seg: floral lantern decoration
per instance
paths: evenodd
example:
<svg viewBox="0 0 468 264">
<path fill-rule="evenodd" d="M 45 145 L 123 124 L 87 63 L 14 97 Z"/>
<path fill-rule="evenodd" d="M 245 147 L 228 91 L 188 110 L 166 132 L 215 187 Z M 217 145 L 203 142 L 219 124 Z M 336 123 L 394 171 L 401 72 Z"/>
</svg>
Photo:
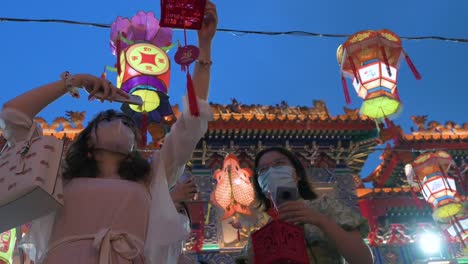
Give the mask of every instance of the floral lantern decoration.
<svg viewBox="0 0 468 264">
<path fill-rule="evenodd" d="M 217 181 L 217 185 L 211 196 L 211 201 L 224 210 L 223 220 L 233 216 L 236 213 L 251 215 L 250 206 L 253 202 L 255 198 L 254 190 L 250 179 L 252 176 L 251 170 L 247 168 L 240 168 L 239 162 L 237 158 L 234 154 L 229 154 L 225 157 L 222 169 L 215 170 L 214 177 Z"/>
<path fill-rule="evenodd" d="M 433 152 L 425 153 L 417 157 L 412 163 L 405 166 L 405 171 L 409 183 L 414 186 L 417 186 L 427 202 L 432 206 L 434 220 L 443 221 L 447 219 L 451 219 L 461 212 L 462 212 L 462 202 L 458 193 L 455 178 L 450 175 L 451 168 L 454 167 L 460 181 L 461 179 L 461 176 L 458 172 L 456 165 L 450 155 L 444 151 Z M 462 180 L 460 182 L 464 190 L 465 188 Z"/>
<path fill-rule="evenodd" d="M 130 94 L 136 95 L 141 97 L 143 101 L 142 106 L 126 104 L 122 104 L 122 111 L 130 115 L 141 125 L 143 138 L 142 146 L 146 144 L 146 136 L 147 124 L 152 122 L 159 123 L 164 121 L 164 117 L 173 115 L 167 94 L 168 93 L 170 76 L 170 60 L 166 52 L 171 48 L 172 34 L 172 30 L 168 28 L 160 27 L 158 21 L 152 12 L 146 13 L 140 10 L 131 20 L 126 18 L 119 17 L 111 24 L 111 41 L 110 39 L 112 53 L 117 57 L 116 69 L 117 73 L 117 87 Z"/>
<path fill-rule="evenodd" d="M 401 39 L 394 33 L 388 30 L 366 30 L 354 34 L 347 39 L 345 43 L 339 46 L 337 52 L 337 60 L 341 67 L 342 79 L 342 83 L 345 94 L 346 102 L 350 103 L 350 98 L 345 77 L 350 78 L 358 96 L 364 99 L 360 114 L 376 119 L 386 118 L 396 114 L 401 108 L 401 104 L 397 89 L 397 80 L 400 58 L 404 56 L 415 76 L 419 80 L 421 76 L 402 47 Z"/>
</svg>

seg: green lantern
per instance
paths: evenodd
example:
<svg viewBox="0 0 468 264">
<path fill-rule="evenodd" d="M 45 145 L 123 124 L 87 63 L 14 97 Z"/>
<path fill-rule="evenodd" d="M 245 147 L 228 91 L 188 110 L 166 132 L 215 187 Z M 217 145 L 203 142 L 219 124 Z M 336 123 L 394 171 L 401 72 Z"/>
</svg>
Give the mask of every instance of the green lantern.
<svg viewBox="0 0 468 264">
<path fill-rule="evenodd" d="M 389 93 L 383 92 L 384 93 L 373 94 L 367 97 L 364 101 L 361 107 L 360 111 L 361 115 L 364 115 L 374 119 L 382 119 L 390 117 L 400 112 L 402 105 L 398 97 L 393 95 Z"/>
</svg>

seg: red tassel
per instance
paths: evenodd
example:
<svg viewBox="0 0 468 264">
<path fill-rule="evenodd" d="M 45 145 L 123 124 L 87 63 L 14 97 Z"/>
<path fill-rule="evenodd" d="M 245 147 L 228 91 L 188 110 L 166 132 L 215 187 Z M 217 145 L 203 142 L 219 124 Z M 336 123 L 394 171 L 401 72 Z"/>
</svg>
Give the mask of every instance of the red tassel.
<svg viewBox="0 0 468 264">
<path fill-rule="evenodd" d="M 188 70 L 187 71 L 187 90 L 188 100 L 190 112 L 192 115 L 197 117 L 200 115 L 196 96 L 192 79 Z"/>
<path fill-rule="evenodd" d="M 391 120 L 390 121 L 388 117 L 386 117 L 384 118 L 387 128 L 389 129 L 393 127 L 393 122 Z"/>
<path fill-rule="evenodd" d="M 350 64 L 352 68 L 353 73 L 357 83 L 360 84 L 361 82 L 359 76 L 358 77 L 357 71 L 352 58 L 351 56 L 348 56 L 348 59 Z"/>
<path fill-rule="evenodd" d="M 395 88 L 395 92 L 394 93 L 395 99 L 396 99 L 401 102 L 398 90 L 398 88 Z"/>
<path fill-rule="evenodd" d="M 412 71 L 414 75 L 417 80 L 421 80 L 421 78 L 422 78 L 420 74 L 417 70 L 415 66 L 408 55 L 403 50 L 405 57 L 406 61 L 408 65 Z"/>
<path fill-rule="evenodd" d="M 348 87 L 345 79 L 343 75 L 341 78 L 343 90 L 345 96 L 345 100 L 347 104 L 350 104 L 351 102 L 351 100 Z"/>
<path fill-rule="evenodd" d="M 240 233 L 240 229 L 237 229 L 237 238 L 239 242 L 241 239 Z"/>
<path fill-rule="evenodd" d="M 121 72 L 120 53 L 121 55 L 121 37 L 120 39 L 121 34 L 119 31 L 116 43 L 116 53 L 117 61 L 116 63 L 117 75 L 120 76 Z"/>
<path fill-rule="evenodd" d="M 463 192 L 466 193 L 467 189 L 466 191 L 466 183 L 462 176 L 460 171 L 457 165 L 457 164 L 452 165 L 454 166 L 455 172 L 459 180 L 461 185 L 462 185 Z"/>
<path fill-rule="evenodd" d="M 392 76 L 388 60 L 385 50 L 384 46 L 380 46 L 382 55 L 384 60 L 384 62 L 386 66 L 387 72 L 390 77 Z"/>
<path fill-rule="evenodd" d="M 142 119 L 141 136 L 141 143 L 140 141 L 141 147 L 145 147 L 147 143 L 147 125 L 148 127 L 147 120 L 147 114 L 148 113 L 144 112 L 142 114 Z"/>
<path fill-rule="evenodd" d="M 415 192 L 413 187 L 411 187 L 411 191 L 412 197 L 415 202 L 416 205 L 419 210 L 422 210 L 423 206 L 420 200 L 417 196 Z"/>
</svg>

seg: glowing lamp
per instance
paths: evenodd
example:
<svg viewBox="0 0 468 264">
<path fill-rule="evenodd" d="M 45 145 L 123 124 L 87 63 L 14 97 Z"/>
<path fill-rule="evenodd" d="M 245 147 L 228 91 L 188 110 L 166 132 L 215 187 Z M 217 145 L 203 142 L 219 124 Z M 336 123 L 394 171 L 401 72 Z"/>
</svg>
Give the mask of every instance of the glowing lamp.
<svg viewBox="0 0 468 264">
<path fill-rule="evenodd" d="M 236 213 L 251 215 L 250 206 L 253 202 L 255 198 L 253 187 L 250 180 L 252 173 L 250 169 L 246 168 L 240 168 L 239 162 L 237 158 L 234 154 L 228 154 L 225 158 L 223 164 L 223 168 L 215 171 L 214 177 L 217 181 L 217 185 L 215 189 L 212 193 L 211 200 L 215 205 L 222 208 L 225 212 L 222 219 L 226 219 L 232 216 Z"/>
<path fill-rule="evenodd" d="M 6 264 L 12 263 L 13 254 L 15 246 L 16 240 L 16 229 L 11 229 L 0 234 L 0 263 L 8 263 Z"/>
<path fill-rule="evenodd" d="M 433 217 L 438 220 L 452 217 L 458 214 L 462 209 L 462 205 L 456 187 L 455 179 L 448 174 L 450 168 L 454 165 L 454 161 L 448 153 L 444 151 L 438 151 L 434 153 L 424 153 L 416 158 L 411 165 L 407 165 L 405 169 L 409 184 L 418 185 L 425 199 L 433 208 Z"/>
<path fill-rule="evenodd" d="M 418 243 L 422 251 L 428 254 L 431 254 L 438 253 L 440 250 L 441 239 L 440 236 L 434 233 L 428 232 L 424 232 L 424 233 L 420 235 Z"/>
<path fill-rule="evenodd" d="M 252 234 L 252 241 L 254 256 L 254 263 L 272 264 L 277 263 L 309 264 L 309 260 L 304 235 L 304 230 L 300 227 L 278 220 L 273 220 L 271 222 Z"/>
</svg>

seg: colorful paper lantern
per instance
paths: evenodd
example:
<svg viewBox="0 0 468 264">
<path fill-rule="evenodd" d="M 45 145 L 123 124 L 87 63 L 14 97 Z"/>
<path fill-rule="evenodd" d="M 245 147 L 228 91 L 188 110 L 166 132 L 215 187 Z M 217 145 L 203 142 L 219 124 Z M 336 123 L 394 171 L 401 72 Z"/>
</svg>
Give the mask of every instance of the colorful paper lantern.
<svg viewBox="0 0 468 264">
<path fill-rule="evenodd" d="M 375 119 L 384 118 L 394 115 L 400 110 L 401 104 L 398 94 L 397 87 L 397 80 L 400 58 L 404 56 L 417 79 L 421 79 L 421 76 L 402 47 L 401 39 L 394 33 L 388 30 L 366 30 L 354 34 L 347 39 L 344 44 L 339 46 L 337 52 L 337 60 L 341 67 L 342 79 L 342 83 L 345 94 L 346 102 L 350 104 L 350 98 L 345 77 L 350 78 L 356 91 L 357 95 L 365 100 L 360 113 Z"/>
<path fill-rule="evenodd" d="M 11 229 L 0 234 L 0 262 L 8 264 L 12 264 L 13 254 L 14 250 L 16 241 L 16 229 Z"/>
<path fill-rule="evenodd" d="M 309 262 L 304 234 L 304 230 L 300 227 L 278 220 L 274 220 L 251 235 L 254 255 L 254 263 L 272 264 L 281 263 L 308 264 Z"/>
<path fill-rule="evenodd" d="M 143 101 L 143 105 L 139 106 L 135 105 L 123 104 L 121 110 L 133 117 L 137 123 L 141 124 L 143 139 L 142 145 L 146 145 L 146 130 L 148 123 L 160 123 L 164 117 L 173 115 L 172 109 L 169 103 L 168 93 L 170 77 L 170 60 L 166 53 L 170 48 L 172 37 L 172 30 L 167 28 L 162 28 L 152 12 L 147 13 L 140 11 L 131 20 L 124 18 L 118 17 L 111 26 L 111 47 L 112 51 L 118 58 L 116 66 L 118 75 L 117 80 L 117 86 L 126 92 L 131 94 L 140 96 Z"/>
<path fill-rule="evenodd" d="M 217 181 L 217 185 L 211 196 L 211 201 L 218 206 L 222 208 L 225 212 L 222 219 L 226 219 L 234 215 L 236 212 L 242 214 L 251 215 L 250 206 L 255 198 L 253 187 L 250 180 L 252 173 L 250 169 L 244 168 L 240 168 L 239 162 L 237 158 L 234 154 L 228 154 L 224 160 L 223 168 L 215 171 L 214 176 Z"/>
<path fill-rule="evenodd" d="M 418 186 L 426 201 L 432 206 L 434 211 L 433 216 L 436 220 L 450 219 L 462 211 L 462 206 L 454 178 L 448 174 L 452 166 L 456 166 L 450 155 L 444 151 L 438 151 L 436 152 L 425 153 L 419 156 L 410 164 L 406 165 L 405 170 L 409 184 Z M 457 176 L 461 179 L 460 175 Z"/>
</svg>

